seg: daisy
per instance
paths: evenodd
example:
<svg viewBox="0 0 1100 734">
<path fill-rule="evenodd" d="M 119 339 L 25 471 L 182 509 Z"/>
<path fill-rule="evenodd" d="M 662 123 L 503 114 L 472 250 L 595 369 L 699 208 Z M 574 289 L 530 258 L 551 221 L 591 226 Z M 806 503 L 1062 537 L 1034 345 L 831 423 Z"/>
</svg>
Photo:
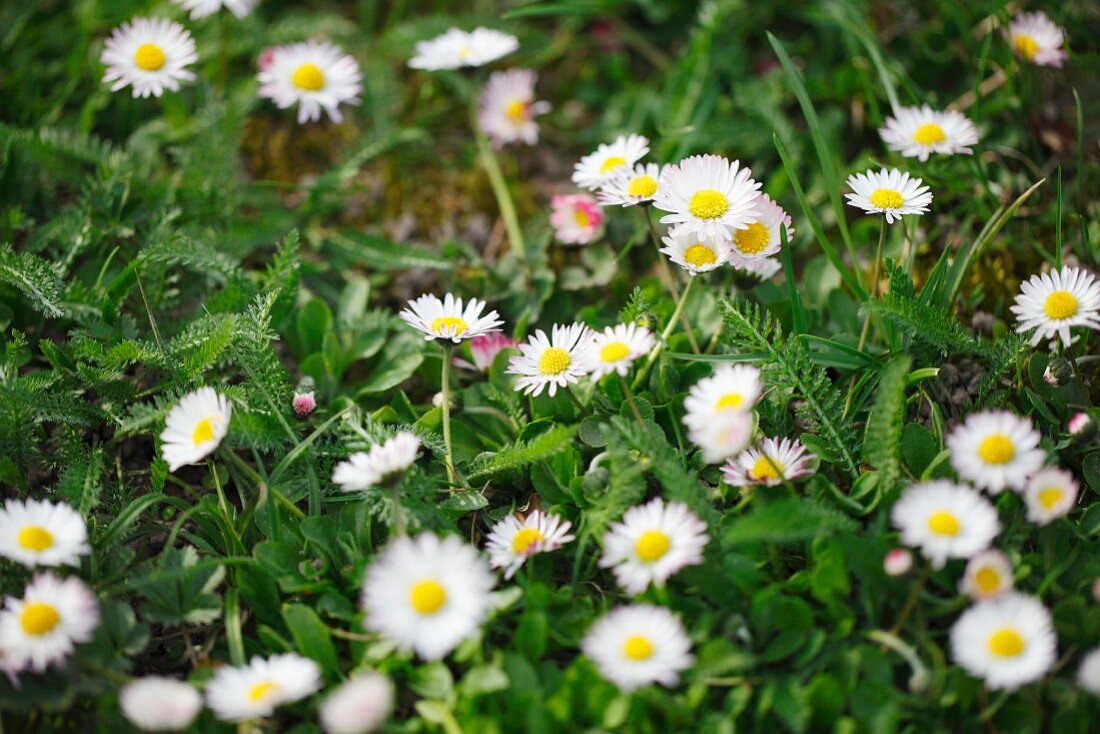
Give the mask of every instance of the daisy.
<svg viewBox="0 0 1100 734">
<path fill-rule="evenodd" d="M 73 651 L 74 645 L 90 641 L 99 621 L 98 605 L 94 595 L 82 581 L 76 578 L 62 578 L 49 574 L 38 574 L 25 586 L 22 599 L 7 596 L 5 610 L 0 613 L 0 650 L 4 651 L 5 667 L 17 670 L 44 671 L 50 663 L 61 661 Z"/>
<path fill-rule="evenodd" d="M 193 81 L 195 76 L 185 68 L 198 59 L 194 41 L 186 29 L 179 24 L 165 19 L 137 17 L 114 29 L 99 59 L 107 67 L 103 79 L 104 83 L 111 83 L 111 91 L 117 91 L 131 85 L 133 97 L 161 96 L 164 90 L 178 91 L 181 83 Z"/>
<path fill-rule="evenodd" d="M 339 104 L 360 105 L 359 95 L 362 89 L 360 67 L 352 56 L 343 54 L 341 48 L 327 41 L 311 41 L 273 47 L 269 65 L 256 75 L 260 86 L 257 93 L 259 98 L 271 98 L 279 109 L 285 109 L 298 104 L 297 120 L 299 124 L 320 120 L 322 107 L 331 120 L 338 123 L 343 120 Z"/>
<path fill-rule="evenodd" d="M 689 639 L 679 619 L 665 608 L 647 604 L 616 607 L 593 624 L 587 632 L 582 643 L 583 654 L 593 660 L 603 677 L 626 692 L 654 683 L 670 687 L 678 683 L 681 672 L 689 668 L 694 660 Z"/>
<path fill-rule="evenodd" d="M 496 569 L 505 568 L 504 579 L 511 579 L 528 558 L 534 554 L 551 552 L 576 538 L 568 533 L 571 528 L 571 523 L 551 514 L 545 514 L 539 510 L 535 510 L 522 520 L 511 514 L 495 524 L 487 540 L 487 550 L 490 555 L 490 566 Z"/>
<path fill-rule="evenodd" d="M 600 144 L 595 152 L 583 157 L 575 165 L 571 180 L 579 186 L 591 190 L 596 190 L 623 172 L 631 171 L 637 162 L 649 152 L 649 142 L 646 137 L 636 134 L 625 136 L 619 136 L 610 144 Z"/>
<path fill-rule="evenodd" d="M 1018 321 L 1016 332 L 1022 333 L 1032 330 L 1031 345 L 1036 346 L 1044 339 L 1059 337 L 1066 348 L 1071 344 L 1070 328 L 1079 326 L 1100 330 L 1100 285 L 1092 273 L 1075 267 L 1065 266 L 1058 270 L 1033 276 L 1021 285 L 1021 291 L 1011 309 Z"/>
<path fill-rule="evenodd" d="M 1043 466 L 1045 452 L 1039 446 L 1040 437 L 1030 421 L 1006 411 L 986 411 L 969 415 L 963 424 L 956 426 L 947 437 L 945 442 L 950 452 L 950 461 L 960 477 L 993 494 L 1000 493 L 1006 486 L 1017 490 L 1022 489 L 1029 478 Z"/>
<path fill-rule="evenodd" d="M 764 258 L 756 260 L 743 261 L 739 264 L 733 265 L 731 256 L 731 265 L 737 269 L 744 271 L 761 281 L 765 281 L 770 279 L 781 270 L 783 266 L 779 260 L 775 258 Z"/>
<path fill-rule="evenodd" d="M 1051 669 L 1056 660 L 1056 641 L 1050 613 L 1037 598 L 1014 592 L 1010 592 L 992 600 L 978 603 L 966 610 L 951 629 L 951 650 L 954 661 L 972 675 L 983 679 L 986 688 L 993 690 L 1003 689 L 1012 690 L 1041 678 Z"/>
<path fill-rule="evenodd" d="M 735 268 L 752 268 L 780 251 L 782 241 L 780 226 L 786 231 L 788 244 L 793 238 L 792 218 L 766 194 L 759 194 L 755 200 L 754 206 L 758 213 L 756 220 L 743 229 L 738 229 L 733 233 L 730 262 Z"/>
<path fill-rule="evenodd" d="M 136 728 L 150 732 L 179 731 L 189 728 L 204 706 L 201 696 L 193 685 L 170 678 L 155 676 L 148 676 L 130 681 L 119 691 L 119 706 L 126 719 Z"/>
<path fill-rule="evenodd" d="M 296 414 L 303 416 L 308 415 L 314 411 L 316 407 L 316 401 L 314 391 L 311 390 L 302 392 L 296 391 L 293 396 L 292 401 L 292 407 Z"/>
<path fill-rule="evenodd" d="M 415 461 L 419 453 L 420 441 L 417 435 L 408 431 L 401 431 L 383 443 L 374 445 L 366 452 L 356 452 L 335 467 L 332 480 L 345 492 L 361 491 L 373 487 L 385 485 L 410 467 Z"/>
<path fill-rule="evenodd" d="M 1100 648 L 1093 648 L 1082 660 L 1078 671 L 1077 680 L 1078 684 L 1081 688 L 1094 696 L 1100 697 Z"/>
<path fill-rule="evenodd" d="M 576 382 L 589 371 L 591 359 L 591 331 L 585 326 L 576 323 L 567 326 L 554 324 L 550 338 L 541 329 L 525 344 L 519 345 L 520 356 L 511 357 L 506 373 L 522 376 L 516 383 L 515 389 L 537 397 L 547 385 L 552 398 L 560 387 L 565 388 Z"/>
<path fill-rule="evenodd" d="M 1065 516 L 1074 506 L 1078 492 L 1078 484 L 1069 472 L 1055 467 L 1047 467 L 1034 474 L 1026 484 L 1023 495 L 1028 511 L 1028 519 L 1040 525 L 1046 525 L 1058 518 Z"/>
<path fill-rule="evenodd" d="M 751 411 L 761 394 L 762 388 L 760 370 L 754 366 L 743 364 L 719 365 L 711 376 L 700 380 L 692 387 L 684 401 L 685 418 L 684 423 L 690 428 L 700 428 L 709 424 L 717 413 L 725 411 L 744 412 Z"/>
<path fill-rule="evenodd" d="M 402 649 L 413 649 L 422 659 L 435 660 L 442 658 L 464 640 L 476 634 L 490 611 L 490 594 L 496 579 L 475 549 L 453 536 L 440 537 L 431 533 L 424 533 L 414 538 L 400 536 L 377 556 L 368 569 L 362 595 L 366 628 L 378 632 Z"/>
<path fill-rule="evenodd" d="M 248 665 L 239 667 L 225 665 L 217 669 L 205 688 L 207 704 L 218 719 L 233 722 L 271 716 L 279 706 L 295 702 L 310 696 L 322 687 L 320 667 L 312 660 L 293 653 L 284 653 L 265 659 L 254 655 Z"/>
<path fill-rule="evenodd" d="M 434 295 L 426 294 L 413 301 L 408 301 L 408 307 L 399 313 L 399 317 L 409 325 L 423 332 L 426 340 L 448 339 L 457 344 L 463 340 L 499 331 L 503 322 L 495 310 L 483 316 L 482 313 L 487 303 L 471 298 L 463 308 L 463 299 L 454 297 L 451 293 L 447 293 L 442 301 Z"/>
<path fill-rule="evenodd" d="M 1063 61 L 1068 55 L 1063 46 L 1065 39 L 1065 33 L 1063 29 L 1052 22 L 1045 13 L 1039 11 L 1018 14 L 1011 22 L 1006 32 L 1006 36 L 1016 55 L 1035 65 L 1061 68 Z"/>
<path fill-rule="evenodd" d="M 930 560 L 934 568 L 942 568 L 948 558 L 968 558 L 980 551 L 985 550 L 1000 531 L 1001 525 L 995 508 L 975 490 L 943 479 L 913 485 L 905 490 L 890 512 L 892 524 L 900 530 L 902 543 L 914 547 L 919 547 L 923 555 Z"/>
<path fill-rule="evenodd" d="M 682 503 L 674 502 L 666 506 L 662 499 L 656 498 L 646 504 L 628 509 L 624 514 L 622 522 L 613 522 L 603 539 L 604 552 L 599 562 L 600 567 L 612 569 L 620 586 L 630 594 L 640 594 L 652 583 L 659 587 L 663 586 L 669 577 L 683 568 L 701 563 L 703 558 L 703 548 L 707 545 L 706 525 Z"/>
<path fill-rule="evenodd" d="M 179 5 L 185 10 L 190 11 L 190 17 L 194 20 L 214 14 L 223 8 L 228 9 L 236 18 L 241 19 L 249 15 L 260 0 L 171 0 L 175 4 Z"/>
<path fill-rule="evenodd" d="M 762 185 L 751 178 L 751 170 L 718 155 L 696 155 L 664 168 L 653 204 L 658 209 L 671 213 L 662 217 L 661 222 L 672 225 L 674 234 L 694 233 L 703 238 L 715 239 L 730 239 L 736 230 L 746 228 L 762 214 L 756 205 L 757 191 Z"/>
<path fill-rule="evenodd" d="M 479 126 L 495 147 L 499 148 L 511 143 L 522 142 L 527 145 L 535 145 L 538 140 L 538 125 L 533 118 L 550 111 L 549 103 L 535 100 L 534 88 L 538 73 L 527 69 L 511 69 L 491 74 L 480 95 L 478 116 Z"/>
<path fill-rule="evenodd" d="M 888 575 L 894 577 L 905 575 L 912 569 L 913 563 L 913 555 L 907 548 L 893 548 L 884 555 L 883 564 L 884 572 Z"/>
<path fill-rule="evenodd" d="M 517 37 L 496 30 L 479 27 L 470 33 L 454 27 L 443 34 L 431 40 L 417 42 L 414 55 L 407 64 L 412 68 L 432 71 L 468 67 L 478 67 L 512 53 L 518 49 L 519 43 Z"/>
<path fill-rule="evenodd" d="M 979 138 L 976 126 L 967 118 L 955 110 L 936 111 L 926 104 L 920 107 L 900 107 L 894 110 L 893 116 L 888 116 L 879 134 L 889 149 L 899 153 L 905 157 L 916 157 L 923 163 L 933 154 L 953 155 L 958 153 L 972 154 L 971 146 L 977 143 Z"/>
<path fill-rule="evenodd" d="M 169 470 L 173 472 L 185 465 L 197 463 L 216 450 L 227 433 L 231 416 L 231 405 L 227 397 L 218 393 L 212 387 L 203 387 L 184 396 L 168 413 L 164 430 L 160 435 L 163 459 L 169 464 Z"/>
<path fill-rule="evenodd" d="M 678 265 L 692 275 L 708 272 L 728 264 L 732 250 L 730 240 L 724 234 L 711 238 L 693 232 L 673 229 L 667 236 L 661 237 L 666 246 L 659 251 L 668 256 L 672 262 Z"/>
<path fill-rule="evenodd" d="M 708 464 L 716 464 L 721 463 L 742 452 L 749 445 L 754 429 L 754 420 L 752 411 L 730 410 L 715 411 L 707 422 L 699 424 L 688 424 L 688 439 L 701 450 L 703 461 Z"/>
<path fill-rule="evenodd" d="M 502 334 L 496 333 L 474 337 L 468 341 L 473 364 L 463 363 L 465 367 L 474 369 L 483 373 L 488 371 L 493 364 L 498 354 L 505 349 L 514 349 L 516 345 L 515 340 Z M 460 364 L 457 357 L 455 364 Z"/>
<path fill-rule="evenodd" d="M 984 601 L 1000 595 L 1012 589 L 1014 580 L 1012 567 L 1007 555 L 997 549 L 990 549 L 978 553 L 971 557 L 967 564 L 960 586 L 960 591 L 966 594 L 976 601 Z"/>
<path fill-rule="evenodd" d="M 389 679 L 380 673 L 371 671 L 354 675 L 332 692 L 320 706 L 319 716 L 322 727 L 327 734 L 365 734 L 379 728 L 389 716 L 393 708 L 394 688 Z"/>
<path fill-rule="evenodd" d="M 25 501 L 9 499 L 0 510 L 0 556 L 6 557 L 27 567 L 68 565 L 79 566 L 81 556 L 90 554 L 91 550 L 87 542 L 87 531 L 84 519 L 67 504 L 29 499 Z"/>
<path fill-rule="evenodd" d="M 617 373 L 624 378 L 635 360 L 648 354 L 656 346 L 656 339 L 646 327 L 631 323 L 605 328 L 603 332 L 593 332 L 591 347 L 592 380 L 598 380 L 607 375 Z"/>
<path fill-rule="evenodd" d="M 604 205 L 616 205 L 627 207 L 651 201 L 657 193 L 661 174 L 661 167 L 655 163 L 638 163 L 632 170 L 621 170 L 603 184 L 597 196 L 600 203 Z"/>
<path fill-rule="evenodd" d="M 922 186 L 922 180 L 918 178 L 910 178 L 909 174 L 895 169 L 882 169 L 878 172 L 871 170 L 850 176 L 847 180 L 847 184 L 855 193 L 846 194 L 849 205 L 859 208 L 870 214 L 885 213 L 887 223 L 892 223 L 905 215 L 918 215 L 926 213 L 933 198 L 928 186 Z"/>
<path fill-rule="evenodd" d="M 740 487 L 761 484 L 768 486 L 776 486 L 786 481 L 793 481 L 813 474 L 812 462 L 818 457 L 808 452 L 805 446 L 798 440 L 785 438 L 780 439 L 766 438 L 761 441 L 758 447 L 750 448 L 728 462 L 722 469 L 726 484 Z"/>
<path fill-rule="evenodd" d="M 587 244 L 599 238 L 602 233 L 604 217 L 602 210 L 594 197 L 584 193 L 569 195 L 557 195 L 552 198 L 549 221 L 554 230 L 556 239 L 565 244 Z"/>
</svg>

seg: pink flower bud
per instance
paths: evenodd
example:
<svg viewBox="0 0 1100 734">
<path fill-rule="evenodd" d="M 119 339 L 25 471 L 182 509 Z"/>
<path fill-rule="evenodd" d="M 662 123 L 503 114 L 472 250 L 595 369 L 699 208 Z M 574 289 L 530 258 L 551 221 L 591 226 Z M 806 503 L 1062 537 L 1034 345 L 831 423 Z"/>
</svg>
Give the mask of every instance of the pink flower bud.
<svg viewBox="0 0 1100 734">
<path fill-rule="evenodd" d="M 266 71 L 271 65 L 274 58 L 274 49 L 269 47 L 262 50 L 257 60 L 257 66 L 259 71 Z"/>
<path fill-rule="evenodd" d="M 902 548 L 894 548 L 887 552 L 884 558 L 884 569 L 887 574 L 894 577 L 903 575 L 909 572 L 913 565 L 913 558 L 912 554 L 908 549 Z"/>
<path fill-rule="evenodd" d="M 1093 586 L 1092 593 L 1095 600 L 1100 604 L 1100 577 L 1095 582 Z"/>
<path fill-rule="evenodd" d="M 311 413 L 316 407 L 316 403 L 313 390 L 306 392 L 295 392 L 292 403 L 294 411 L 298 414 L 303 416 Z"/>
</svg>

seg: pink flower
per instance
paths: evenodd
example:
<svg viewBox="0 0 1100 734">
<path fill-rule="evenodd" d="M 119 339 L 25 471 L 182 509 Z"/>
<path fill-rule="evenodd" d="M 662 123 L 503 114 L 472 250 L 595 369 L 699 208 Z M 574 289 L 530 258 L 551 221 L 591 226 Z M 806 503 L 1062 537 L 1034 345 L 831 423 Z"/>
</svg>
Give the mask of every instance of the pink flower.
<svg viewBox="0 0 1100 734">
<path fill-rule="evenodd" d="M 514 347 L 516 343 L 513 339 L 502 334 L 496 333 L 475 337 L 469 341 L 470 350 L 476 369 L 481 372 L 486 372 L 493 363 L 496 355 L 504 349 Z"/>
<path fill-rule="evenodd" d="M 554 196 L 551 203 L 550 223 L 554 229 L 556 237 L 560 242 L 568 244 L 589 244 L 601 235 L 604 218 L 601 208 L 593 196 L 581 193 L 582 194 L 562 195 Z"/>
<path fill-rule="evenodd" d="M 303 416 L 311 413 L 316 407 L 316 403 L 313 390 L 306 392 L 295 392 L 292 403 L 294 411 L 298 414 Z"/>
<path fill-rule="evenodd" d="M 271 65 L 274 58 L 274 48 L 270 47 L 262 49 L 257 60 L 257 67 L 259 71 L 266 71 Z"/>
<path fill-rule="evenodd" d="M 884 558 L 884 569 L 887 574 L 891 576 L 900 576 L 906 574 L 911 570 L 913 563 L 913 555 L 908 549 L 902 548 L 894 548 L 887 552 Z"/>
</svg>

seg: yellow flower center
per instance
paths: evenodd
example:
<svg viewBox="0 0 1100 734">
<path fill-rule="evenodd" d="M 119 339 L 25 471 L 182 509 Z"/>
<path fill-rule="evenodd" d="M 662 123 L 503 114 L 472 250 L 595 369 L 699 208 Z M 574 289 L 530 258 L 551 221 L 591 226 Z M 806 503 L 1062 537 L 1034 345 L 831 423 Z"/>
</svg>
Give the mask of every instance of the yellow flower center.
<svg viewBox="0 0 1100 734">
<path fill-rule="evenodd" d="M 577 226 L 583 229 L 589 228 L 591 219 L 587 211 L 584 208 L 576 207 L 573 212 L 574 219 Z"/>
<path fill-rule="evenodd" d="M 1043 489 L 1038 492 L 1038 497 L 1039 501 L 1048 511 L 1052 510 L 1057 503 L 1062 499 L 1064 493 L 1062 489 L 1057 487 L 1049 487 Z"/>
<path fill-rule="evenodd" d="M 1030 36 L 1019 34 L 1014 38 L 1014 48 L 1017 53 L 1026 59 L 1030 61 L 1038 50 L 1038 45 Z"/>
<path fill-rule="evenodd" d="M 751 224 L 745 229 L 736 230 L 734 237 L 734 245 L 742 252 L 748 254 L 754 254 L 759 252 L 768 246 L 770 238 L 767 227 L 761 223 L 757 222 Z"/>
<path fill-rule="evenodd" d="M 624 641 L 622 650 L 625 657 L 634 661 L 642 661 L 651 657 L 653 653 L 653 645 L 649 640 L 641 636 L 636 635 L 628 638 Z"/>
<path fill-rule="evenodd" d="M 602 361 L 610 363 L 619 361 L 627 357 L 630 352 L 629 347 L 625 344 L 621 342 L 613 342 L 602 347 L 598 355 Z"/>
<path fill-rule="evenodd" d="M 901 207 L 904 201 L 900 192 L 890 189 L 876 189 L 869 197 L 871 204 L 875 207 L 882 209 L 895 209 Z"/>
<path fill-rule="evenodd" d="M 528 106 L 525 102 L 516 100 L 507 104 L 505 108 L 505 114 L 513 121 L 517 123 L 524 121 L 527 117 Z"/>
<path fill-rule="evenodd" d="M 1073 295 L 1066 291 L 1062 290 L 1058 290 L 1051 293 L 1046 299 L 1043 306 L 1043 311 L 1050 319 L 1057 320 L 1066 319 L 1075 315 L 1078 310 L 1078 301 Z"/>
<path fill-rule="evenodd" d="M 293 73 L 291 77 L 291 81 L 293 85 L 304 91 L 317 91 L 322 89 L 325 84 L 325 78 L 323 72 L 315 65 L 311 63 L 306 63 L 299 66 Z"/>
<path fill-rule="evenodd" d="M 933 534 L 955 537 L 960 531 L 960 524 L 957 518 L 951 513 L 947 511 L 942 510 L 936 512 L 929 516 L 927 523 L 928 528 Z"/>
<path fill-rule="evenodd" d="M 556 347 L 549 347 L 544 351 L 539 360 L 538 368 L 541 373 L 545 375 L 556 375 L 561 373 L 567 369 L 571 363 L 571 358 L 569 352 L 564 349 Z"/>
<path fill-rule="evenodd" d="M 194 429 L 192 438 L 195 447 L 214 438 L 213 418 L 204 418 L 197 423 Z"/>
<path fill-rule="evenodd" d="M 1010 439 L 1002 434 L 992 434 L 983 440 L 979 446 L 978 451 L 980 458 L 987 463 L 998 465 L 1006 464 L 1012 460 L 1015 454 L 1013 445 Z"/>
<path fill-rule="evenodd" d="M 430 325 L 430 329 L 437 333 L 442 334 L 444 329 L 450 329 L 452 333 L 456 336 L 460 335 L 466 331 L 468 327 L 467 322 L 461 318 L 448 316 L 440 317 L 433 320 Z"/>
<path fill-rule="evenodd" d="M 710 248 L 700 243 L 698 243 L 688 248 L 684 253 L 683 257 L 686 262 L 696 267 L 701 267 L 715 263 L 717 259 L 716 253 Z"/>
<path fill-rule="evenodd" d="M 750 472 L 750 476 L 756 480 L 763 480 L 768 479 L 775 480 L 782 479 L 785 468 L 782 464 L 773 458 L 769 460 L 766 455 L 762 455 L 754 464 Z"/>
<path fill-rule="evenodd" d="M 996 631 L 989 637 L 988 644 L 989 650 L 994 656 L 1001 657 L 1015 657 L 1019 655 L 1023 652 L 1025 646 L 1022 638 L 1013 628 L 1005 627 Z"/>
<path fill-rule="evenodd" d="M 52 534 L 46 529 L 42 527 L 33 525 L 29 525 L 22 529 L 17 536 L 17 542 L 23 549 L 40 552 L 54 546 L 54 540 Z"/>
<path fill-rule="evenodd" d="M 649 563 L 659 560 L 670 549 L 670 538 L 660 530 L 647 530 L 639 536 L 635 544 L 635 552 L 640 560 Z"/>
<path fill-rule="evenodd" d="M 156 71 L 162 68 L 166 62 L 166 56 L 162 49 L 156 45 L 149 43 L 143 43 L 135 50 L 133 58 L 136 66 L 145 71 Z"/>
<path fill-rule="evenodd" d="M 996 591 L 1000 585 L 1000 575 L 993 567 L 982 567 L 975 575 L 974 579 L 977 587 L 984 594 L 990 594 Z"/>
<path fill-rule="evenodd" d="M 32 636 L 38 636 L 46 634 L 52 631 L 60 621 L 60 616 L 55 608 L 49 604 L 39 602 L 25 605 L 20 617 L 20 624 L 25 633 Z"/>
<path fill-rule="evenodd" d="M 254 702 L 258 702 L 279 690 L 279 685 L 269 681 L 265 681 L 252 686 L 249 690 L 247 696 L 250 701 Z"/>
<path fill-rule="evenodd" d="M 516 534 L 513 539 L 511 546 L 513 553 L 518 554 L 526 554 L 532 545 L 545 540 L 545 536 L 541 532 L 534 528 L 522 528 Z"/>
<path fill-rule="evenodd" d="M 631 196 L 640 197 L 650 197 L 658 190 L 658 183 L 652 176 L 646 175 L 633 177 L 628 184 L 627 189 L 627 194 Z"/>
<path fill-rule="evenodd" d="M 934 123 L 927 123 L 919 127 L 915 132 L 913 136 L 913 140 L 921 145 L 930 146 L 935 144 L 944 142 L 946 138 L 944 131 L 940 126 Z"/>
<path fill-rule="evenodd" d="M 601 174 L 607 173 L 625 164 L 625 159 L 620 156 L 609 156 L 603 163 L 599 169 Z"/>
<path fill-rule="evenodd" d="M 435 613 L 446 603 L 447 595 L 443 587 L 434 580 L 423 580 L 413 585 L 410 591 L 410 603 L 417 612 L 423 615 L 430 615 Z"/>
<path fill-rule="evenodd" d="M 727 212 L 730 203 L 724 194 L 712 189 L 704 189 L 694 193 L 689 201 L 689 212 L 696 218 L 707 220 L 717 219 Z"/>
<path fill-rule="evenodd" d="M 715 409 L 736 408 L 740 408 L 744 401 L 742 394 L 737 393 L 728 393 L 719 398 L 715 405 Z"/>
</svg>

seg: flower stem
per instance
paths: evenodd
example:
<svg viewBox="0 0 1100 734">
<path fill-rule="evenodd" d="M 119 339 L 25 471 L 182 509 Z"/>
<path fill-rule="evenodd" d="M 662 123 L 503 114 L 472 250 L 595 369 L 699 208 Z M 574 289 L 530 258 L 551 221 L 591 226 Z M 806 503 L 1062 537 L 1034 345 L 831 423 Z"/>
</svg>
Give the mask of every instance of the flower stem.
<svg viewBox="0 0 1100 734">
<path fill-rule="evenodd" d="M 449 345 L 444 347 L 444 355 L 441 378 L 442 410 L 443 433 L 445 448 L 445 465 L 447 470 L 448 480 L 452 487 L 458 483 L 453 463 L 453 456 L 450 421 L 450 368 L 454 347 Z"/>
<path fill-rule="evenodd" d="M 884 216 L 881 218 L 880 233 L 874 262 L 872 268 L 871 279 L 868 288 L 869 300 L 877 298 L 878 294 L 879 274 L 881 267 L 886 231 L 886 221 Z M 862 351 L 866 343 L 869 332 L 869 328 L 871 317 L 869 312 L 865 318 L 857 351 Z"/>
<path fill-rule="evenodd" d="M 656 251 L 658 260 L 663 272 L 663 279 L 667 284 L 670 293 L 674 301 L 678 301 L 680 297 L 676 283 L 676 278 L 661 250 L 661 240 L 649 212 L 649 207 L 643 203 L 639 209 L 648 226 L 652 242 Z M 681 313 L 681 320 L 694 354 L 702 353 L 695 338 L 686 314 Z"/>
<path fill-rule="evenodd" d="M 636 376 L 632 385 L 636 389 L 643 383 L 654 363 L 657 359 L 673 330 L 683 311 L 684 306 L 695 280 L 693 275 L 683 290 L 677 303 L 673 314 L 666 325 L 657 344 Z"/>
<path fill-rule="evenodd" d="M 478 118 L 476 94 L 471 101 L 471 125 L 474 135 L 480 161 L 488 177 L 502 217 L 511 249 L 526 266 L 527 256 L 522 230 L 519 224 L 517 213 L 495 153 L 481 129 Z"/>
<path fill-rule="evenodd" d="M 391 501 L 393 505 L 394 521 L 394 529 L 397 536 L 402 537 L 407 535 L 403 504 L 401 504 L 397 481 L 391 483 L 389 490 Z"/>
<path fill-rule="evenodd" d="M 628 383 L 623 376 L 619 374 L 619 379 L 626 399 L 632 411 L 639 426 L 644 430 L 645 426 L 644 421 Z"/>
</svg>

